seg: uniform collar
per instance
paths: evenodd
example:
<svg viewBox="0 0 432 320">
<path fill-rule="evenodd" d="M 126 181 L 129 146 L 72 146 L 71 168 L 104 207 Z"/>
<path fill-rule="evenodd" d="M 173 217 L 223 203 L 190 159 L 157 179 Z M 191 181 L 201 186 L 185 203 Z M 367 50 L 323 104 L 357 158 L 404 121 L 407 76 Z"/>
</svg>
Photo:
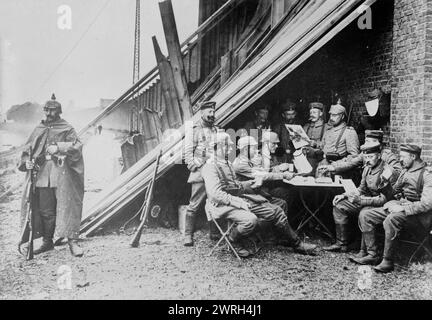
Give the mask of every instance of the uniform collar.
<svg viewBox="0 0 432 320">
<path fill-rule="evenodd" d="M 425 166 L 426 168 L 426 163 L 423 161 L 418 161 L 420 162 L 415 161 L 412 167 L 407 170 L 407 172 L 413 172 L 423 169 Z"/>
<path fill-rule="evenodd" d="M 323 119 L 320 119 L 314 123 L 312 122 L 310 122 L 310 127 L 315 128 L 316 128 L 320 127 L 324 125 L 324 123 Z"/>
<path fill-rule="evenodd" d="M 346 122 L 341 122 L 339 125 L 335 126 L 330 126 L 330 128 L 332 128 L 336 131 L 338 131 L 346 127 L 347 126 Z"/>
<path fill-rule="evenodd" d="M 214 123 L 213 125 L 210 125 L 205 121 L 201 118 L 199 124 L 201 127 L 206 128 L 212 128 L 214 127 Z"/>
<path fill-rule="evenodd" d="M 376 174 L 382 171 L 382 169 L 384 166 L 384 161 L 381 159 L 378 165 L 371 169 L 370 168 L 369 174 L 375 175 Z"/>
</svg>

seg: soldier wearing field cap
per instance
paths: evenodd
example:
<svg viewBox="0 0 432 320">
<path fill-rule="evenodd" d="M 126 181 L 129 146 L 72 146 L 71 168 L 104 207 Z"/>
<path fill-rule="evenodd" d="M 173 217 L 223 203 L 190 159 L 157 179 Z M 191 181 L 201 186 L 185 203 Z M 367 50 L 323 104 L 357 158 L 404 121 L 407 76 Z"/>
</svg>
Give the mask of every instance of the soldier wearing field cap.
<svg viewBox="0 0 432 320">
<path fill-rule="evenodd" d="M 186 211 L 185 228 L 185 233 L 184 246 L 193 246 L 193 237 L 195 221 L 198 211 L 204 204 L 206 196 L 204 181 L 201 175 L 201 170 L 207 160 L 210 156 L 211 150 L 210 145 L 218 128 L 214 125 L 215 121 L 215 111 L 216 103 L 213 101 L 207 101 L 200 104 L 201 116 L 200 121 L 193 126 L 192 130 L 187 130 L 185 138 L 185 150 L 184 154 L 185 162 L 190 172 L 187 183 L 191 184 L 191 192 L 190 201 Z M 216 230 L 210 223 L 210 238 L 216 236 Z"/>
<path fill-rule="evenodd" d="M 284 179 L 293 179 L 294 174 L 290 172 L 271 172 L 263 167 L 262 160 L 262 156 L 259 154 L 257 141 L 252 136 L 246 136 L 239 139 L 237 144 L 240 153 L 238 157 L 234 160 L 233 165 L 235 171 L 238 177 L 241 181 L 257 178 L 261 179 L 263 183 L 263 187 L 259 188 L 257 192 L 267 198 L 271 203 L 280 206 L 287 214 L 287 202 L 280 198 L 272 197 L 268 190 L 269 185 L 267 183 L 271 181 L 281 181 Z"/>
<path fill-rule="evenodd" d="M 323 248 L 324 250 L 338 252 L 347 252 L 348 243 L 350 239 L 350 228 L 349 221 L 353 216 L 357 221 L 357 216 L 363 208 L 374 207 L 380 207 L 390 199 L 392 190 L 389 180 L 392 175 L 392 168 L 385 163 L 381 158 L 381 145 L 377 142 L 368 142 L 361 146 L 361 150 L 363 155 L 364 168 L 360 185 L 355 193 L 345 193 L 336 196 L 333 201 L 333 215 L 335 223 L 337 242 L 331 246 Z M 366 256 L 364 246 L 358 256 L 360 258 Z"/>
<path fill-rule="evenodd" d="M 375 143 L 377 142 L 381 144 L 381 159 L 390 166 L 393 170 L 393 174 L 391 180 L 391 184 L 395 183 L 402 169 L 401 165 L 396 155 L 389 149 L 383 147 L 383 138 L 384 134 L 382 130 L 365 130 L 365 143 Z M 345 159 L 336 161 L 331 164 L 328 168 L 328 170 L 337 174 L 341 174 L 344 172 L 360 167 L 363 163 L 363 155 L 361 152 L 359 155 L 345 158 Z"/>
<path fill-rule="evenodd" d="M 328 167 L 336 161 L 344 159 L 348 156 L 355 156 L 359 154 L 359 140 L 356 131 L 346 123 L 346 109 L 342 105 L 338 104 L 336 105 L 332 105 L 329 112 L 330 118 L 328 123 L 330 127 L 326 129 L 322 140 L 322 149 L 324 153 L 324 159 L 318 166 L 318 172 L 323 173 L 329 172 L 330 167 Z M 344 172 L 343 177 L 350 177 L 352 174 L 351 170 L 347 172 Z"/>
<path fill-rule="evenodd" d="M 321 144 L 324 133 L 328 125 L 324 123 L 323 116 L 324 105 L 319 102 L 313 102 L 309 104 L 310 113 L 309 122 L 305 124 L 303 128 L 306 133 L 311 140 L 311 144 L 303 149 L 306 154 L 307 158 L 309 162 L 313 168 L 314 173 L 318 164 L 323 158 L 323 152 L 321 148 Z"/>
<path fill-rule="evenodd" d="M 252 233 L 256 226 L 258 218 L 271 223 L 283 234 L 292 240 L 291 244 L 296 252 L 304 254 L 311 254 L 316 246 L 303 243 L 290 226 L 286 216 L 281 208 L 272 204 L 264 197 L 256 193 L 255 189 L 261 186 L 259 179 L 244 181 L 239 181 L 231 163 L 227 158 L 228 155 L 231 151 L 233 144 L 229 135 L 224 132 L 217 132 L 214 146 L 214 152 L 212 156 L 206 163 L 202 171 L 208 198 L 206 204 L 206 212 L 217 218 L 224 217 L 233 221 L 236 225 L 229 236 L 231 241 L 236 244 L 240 256 L 245 257 L 253 254 L 242 246 L 242 238 Z"/>
<path fill-rule="evenodd" d="M 359 225 L 363 235 L 370 261 L 375 261 L 379 259 L 376 242 L 375 231 L 377 226 L 383 225 L 385 233 L 385 237 L 383 258 L 380 264 L 373 268 L 378 272 L 391 272 L 394 268 L 395 249 L 400 231 L 405 227 L 416 227 L 418 230 L 429 229 L 432 222 L 432 174 L 431 169 L 421 158 L 421 147 L 411 144 L 401 144 L 399 155 L 403 170 L 394 186 L 392 191 L 394 199 L 385 203 L 382 207 L 376 208 L 370 208 L 361 212 L 359 216 Z"/>
</svg>

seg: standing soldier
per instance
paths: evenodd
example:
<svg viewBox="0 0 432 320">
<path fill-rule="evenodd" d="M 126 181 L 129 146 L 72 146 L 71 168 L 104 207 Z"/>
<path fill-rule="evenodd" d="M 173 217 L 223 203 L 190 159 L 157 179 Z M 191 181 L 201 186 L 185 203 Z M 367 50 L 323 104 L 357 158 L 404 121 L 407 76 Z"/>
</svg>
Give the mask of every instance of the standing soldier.
<svg viewBox="0 0 432 320">
<path fill-rule="evenodd" d="M 34 255 L 54 249 L 53 238 L 55 234 L 60 238 L 67 238 L 71 253 L 75 256 L 83 256 L 83 251 L 77 244 L 81 219 L 84 190 L 84 166 L 82 154 L 82 145 L 74 129 L 70 124 L 59 117 L 62 112 L 60 103 L 56 101 L 54 93 L 51 100 L 46 103 L 44 107 L 46 118 L 35 128 L 27 142 L 26 149 L 22 154 L 19 167 L 19 171 L 27 171 L 27 184 L 30 180 L 30 170 L 36 170 L 34 204 L 33 212 L 34 224 L 33 233 L 36 239 L 42 235 L 43 241 L 42 246 L 35 250 Z M 27 242 L 27 232 L 22 232 L 21 243 Z M 22 215 L 26 215 L 25 209 L 27 200 L 23 198 Z"/>
<path fill-rule="evenodd" d="M 393 170 L 393 176 L 392 183 L 395 183 L 402 169 L 401 165 L 396 155 L 389 149 L 383 147 L 383 139 L 384 133 L 380 130 L 365 130 L 365 143 L 380 143 L 382 147 L 381 155 L 381 159 L 390 166 Z M 344 172 L 360 167 L 363 163 L 363 154 L 361 153 L 356 156 L 350 156 L 344 159 L 336 161 L 327 167 L 328 171 L 337 174 L 341 174 Z"/>
<path fill-rule="evenodd" d="M 311 142 L 310 146 L 305 147 L 306 154 L 307 158 L 313 169 L 314 174 L 319 163 L 323 158 L 323 152 L 321 148 L 321 144 L 324 133 L 327 126 L 324 122 L 323 113 L 324 105 L 319 102 L 313 102 L 309 104 L 310 112 L 309 122 L 303 127 Z"/>
<path fill-rule="evenodd" d="M 375 230 L 378 225 L 383 225 L 385 233 L 385 237 L 383 258 L 380 264 L 373 268 L 378 272 L 388 273 L 394 269 L 394 254 L 398 236 L 401 230 L 407 226 L 415 227 L 429 230 L 432 222 L 432 175 L 431 168 L 420 158 L 421 154 L 421 148 L 416 145 L 410 144 L 403 144 L 400 148 L 400 157 L 403 169 L 393 189 L 393 195 L 396 199 L 385 203 L 383 207 L 364 210 L 359 214 L 359 225 L 364 237 L 370 264 L 376 264 L 379 260 L 377 249 L 375 234 Z"/>
<path fill-rule="evenodd" d="M 280 145 L 283 150 L 285 154 L 284 162 L 292 162 L 295 149 L 292 143 L 292 138 L 288 130 L 285 125 L 288 124 L 299 124 L 299 121 L 297 117 L 297 108 L 296 104 L 292 101 L 288 99 L 282 105 L 282 110 L 281 114 L 282 122 L 276 125 L 274 132 L 277 133 L 280 140 Z"/>
<path fill-rule="evenodd" d="M 363 208 L 377 207 L 381 206 L 390 199 L 392 190 L 390 182 L 392 175 L 392 168 L 381 159 L 381 146 L 377 141 L 375 143 L 365 143 L 361 148 L 363 155 L 363 159 L 365 167 L 362 174 L 362 180 L 355 194 L 344 193 L 336 196 L 333 201 L 333 215 L 335 223 L 337 242 L 331 246 L 322 248 L 327 251 L 340 252 L 347 252 L 350 231 L 349 219 L 353 217 L 357 220 L 357 216 Z M 365 255 L 363 246 L 357 258 L 364 259 Z"/>
<path fill-rule="evenodd" d="M 214 124 L 215 120 L 215 111 L 216 103 L 212 101 L 208 101 L 201 104 L 200 108 L 201 112 L 201 120 L 193 126 L 193 130 L 188 130 L 192 132 L 186 132 L 185 153 L 185 162 L 191 173 L 190 174 L 187 182 L 191 185 L 191 195 L 189 204 L 186 211 L 185 228 L 185 233 L 184 246 L 193 246 L 193 237 L 196 215 L 204 203 L 206 196 L 204 181 L 201 175 L 201 170 L 206 161 L 209 157 L 212 151 L 209 147 L 214 135 L 218 129 Z M 212 224 L 210 224 L 210 238 L 215 231 Z"/>
<path fill-rule="evenodd" d="M 332 105 L 329 112 L 330 116 L 329 125 L 332 126 L 325 131 L 322 142 L 322 147 L 325 159 L 318 165 L 318 174 L 322 172 L 323 173 L 329 172 L 329 166 L 335 161 L 345 159 L 348 155 L 355 156 L 359 154 L 359 140 L 356 131 L 346 123 L 346 109 L 342 105 L 338 104 L 336 105 Z M 344 173 L 344 177 L 352 177 L 353 173 L 353 169 L 348 172 Z"/>
<path fill-rule="evenodd" d="M 238 181 L 232 165 L 227 158 L 232 148 L 233 143 L 227 133 L 221 132 L 217 134 L 214 146 L 214 155 L 207 162 L 202 171 L 208 198 L 206 205 L 207 212 L 217 219 L 223 217 L 233 221 L 236 225 L 229 237 L 232 242 L 238 247 L 240 256 L 246 257 L 252 254 L 241 245 L 241 239 L 246 236 L 252 233 L 257 223 L 257 218 L 270 222 L 283 234 L 291 240 L 291 244 L 296 252 L 304 254 L 311 254 L 317 246 L 303 243 L 291 228 L 289 224 L 286 216 L 281 208 L 271 204 L 262 196 L 255 193 L 254 189 L 261 186 L 258 180 L 252 180 L 242 182 Z"/>
</svg>

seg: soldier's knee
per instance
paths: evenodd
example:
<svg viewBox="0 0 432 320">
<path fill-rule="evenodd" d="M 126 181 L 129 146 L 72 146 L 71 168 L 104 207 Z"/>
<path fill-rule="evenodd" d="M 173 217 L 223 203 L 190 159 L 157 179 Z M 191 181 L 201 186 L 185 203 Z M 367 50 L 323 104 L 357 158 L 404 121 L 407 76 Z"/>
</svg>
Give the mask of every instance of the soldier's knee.
<svg viewBox="0 0 432 320">
<path fill-rule="evenodd" d="M 383 222 L 383 226 L 385 231 L 394 231 L 400 229 L 402 220 L 402 214 L 398 213 L 391 213 L 385 218 Z"/>
<path fill-rule="evenodd" d="M 368 230 L 363 230 L 368 227 L 366 226 L 371 226 L 373 221 L 373 212 L 369 210 L 361 210 L 359 214 L 358 220 L 360 229 L 363 231 L 370 231 Z"/>
</svg>

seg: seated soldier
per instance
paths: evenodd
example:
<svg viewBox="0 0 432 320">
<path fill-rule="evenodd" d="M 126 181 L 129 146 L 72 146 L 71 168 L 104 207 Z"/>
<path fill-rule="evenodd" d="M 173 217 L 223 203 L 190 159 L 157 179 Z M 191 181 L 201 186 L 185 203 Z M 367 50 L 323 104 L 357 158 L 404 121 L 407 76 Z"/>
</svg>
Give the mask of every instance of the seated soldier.
<svg viewBox="0 0 432 320">
<path fill-rule="evenodd" d="M 375 271 L 385 273 L 394 270 L 394 256 L 398 235 L 403 228 L 409 226 L 417 226 L 417 229 L 421 225 L 429 231 L 432 221 L 432 175 L 430 167 L 420 158 L 421 152 L 421 148 L 415 145 L 409 144 L 403 144 L 400 148 L 400 157 L 403 170 L 393 188 L 393 195 L 395 199 L 385 203 L 384 206 L 377 208 L 370 208 L 361 212 L 359 216 L 359 224 L 365 242 L 368 255 L 367 260 L 372 264 L 376 264 L 381 259 L 378 255 L 376 241 L 375 232 L 377 225 L 383 225 L 385 233 L 385 237 L 383 258 L 380 264 L 374 268 Z"/>
<path fill-rule="evenodd" d="M 258 143 L 252 136 L 246 136 L 238 139 L 238 148 L 240 152 L 238 157 L 233 161 L 233 166 L 239 180 L 244 181 L 254 179 L 256 178 L 262 180 L 263 184 L 261 188 L 256 189 L 257 193 L 265 197 L 269 202 L 282 208 L 286 215 L 288 216 L 288 207 L 287 202 L 283 199 L 272 196 L 270 192 L 273 186 L 268 182 L 273 181 L 281 181 L 284 179 L 292 179 L 295 173 L 285 172 L 270 172 L 262 167 L 262 158 L 258 150 Z M 277 240 L 272 228 L 268 228 L 270 232 L 265 232 L 266 227 L 266 223 L 259 224 L 259 226 L 262 231 L 270 235 L 267 241 L 272 242 Z M 281 244 L 285 244 L 287 242 L 282 241 Z"/>
<path fill-rule="evenodd" d="M 261 179 L 264 184 L 269 181 L 281 181 L 284 179 L 289 179 L 293 178 L 294 174 L 289 172 L 270 172 L 262 167 L 262 158 L 258 151 L 258 143 L 252 136 L 246 136 L 238 139 L 238 148 L 240 152 L 238 157 L 234 160 L 233 165 L 236 174 L 240 181 L 252 180 L 256 178 Z M 264 186 L 256 190 L 257 192 L 267 198 L 271 203 L 280 206 L 287 213 L 287 205 L 286 201 L 280 198 L 274 197 L 270 195 Z"/>
<path fill-rule="evenodd" d="M 390 166 L 391 166 L 393 170 L 394 180 L 392 181 L 396 182 L 396 180 L 402 170 L 400 163 L 397 157 L 390 149 L 384 148 L 383 141 L 384 132 L 380 130 L 365 130 L 365 143 L 380 143 L 382 147 L 381 155 L 381 159 Z M 360 167 L 363 163 L 363 154 L 361 153 L 355 156 L 350 156 L 346 158 L 341 160 L 335 161 L 330 165 L 327 168 L 329 171 L 335 174 L 341 174 L 344 172 Z"/>
<path fill-rule="evenodd" d="M 350 231 L 349 218 L 358 215 L 362 209 L 382 206 L 391 196 L 391 187 L 390 180 L 392 176 L 392 168 L 385 163 L 381 158 L 381 145 L 376 142 L 374 143 L 367 143 L 361 146 L 363 155 L 362 157 L 365 167 L 363 171 L 360 185 L 357 190 L 357 193 L 349 194 L 345 193 L 336 196 L 333 201 L 333 215 L 335 223 L 337 242 L 329 247 L 322 248 L 327 251 L 340 252 L 347 252 Z M 362 259 L 366 259 L 365 249 L 362 243 L 361 253 L 360 251 L 358 258 Z"/>
<path fill-rule="evenodd" d="M 271 222 L 287 237 L 291 239 L 293 248 L 297 252 L 304 254 L 311 254 L 316 246 L 304 243 L 299 238 L 291 228 L 283 211 L 280 207 L 271 204 L 263 197 L 255 193 L 254 188 L 260 187 L 260 183 L 256 180 L 240 182 L 237 178 L 231 163 L 227 158 L 232 148 L 233 143 L 229 135 L 224 132 L 216 133 L 214 148 L 215 151 L 211 158 L 207 161 L 203 168 L 202 173 L 208 198 L 206 202 L 206 211 L 216 218 L 226 218 L 232 220 L 236 225 L 229 236 L 230 240 L 234 243 L 238 250 L 239 255 L 246 258 L 252 254 L 242 244 L 242 239 L 253 232 L 258 218 Z"/>
</svg>

